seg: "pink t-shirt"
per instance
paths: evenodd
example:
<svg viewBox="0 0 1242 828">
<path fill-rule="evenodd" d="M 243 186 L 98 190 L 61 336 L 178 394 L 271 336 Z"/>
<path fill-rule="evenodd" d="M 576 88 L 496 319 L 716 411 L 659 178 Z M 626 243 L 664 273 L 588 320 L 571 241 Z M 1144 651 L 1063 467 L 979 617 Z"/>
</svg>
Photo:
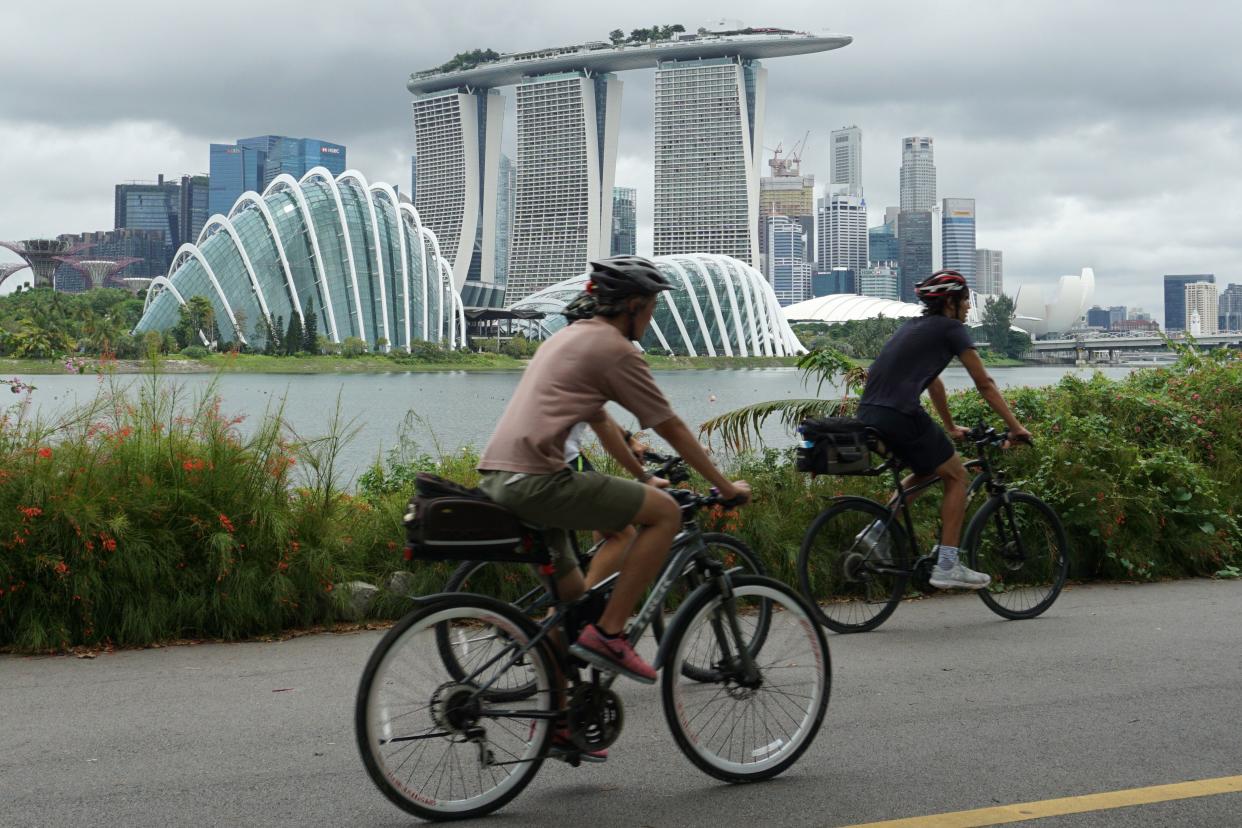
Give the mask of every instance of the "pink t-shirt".
<svg viewBox="0 0 1242 828">
<path fill-rule="evenodd" d="M 574 424 L 593 419 L 607 401 L 615 401 L 636 416 L 642 429 L 656 426 L 675 416 L 664 395 L 656 385 L 646 362 L 630 340 L 603 319 L 586 319 L 560 330 L 540 346 L 520 381 L 480 459 L 478 469 L 543 474 L 555 473 L 565 468 L 564 444 Z"/>
</svg>

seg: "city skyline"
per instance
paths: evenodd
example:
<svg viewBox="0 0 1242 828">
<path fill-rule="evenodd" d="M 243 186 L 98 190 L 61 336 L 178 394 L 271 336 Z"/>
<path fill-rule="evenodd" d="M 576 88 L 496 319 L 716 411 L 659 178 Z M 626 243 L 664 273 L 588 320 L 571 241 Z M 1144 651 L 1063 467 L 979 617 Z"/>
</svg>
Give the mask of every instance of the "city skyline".
<svg viewBox="0 0 1242 828">
<path fill-rule="evenodd" d="M 827 183 L 829 130 L 854 122 L 866 131 L 871 150 L 863 158 L 872 227 L 884 205 L 897 204 L 894 145 L 906 135 L 935 135 L 941 190 L 973 196 L 988 213 L 977 242 L 981 248 L 1005 250 L 1007 289 L 1095 266 L 1101 302 L 1136 301 L 1160 315 L 1162 273 L 1215 272 L 1228 282 L 1242 267 L 1242 245 L 1231 239 L 1238 212 L 1230 197 L 1242 184 L 1227 136 L 1235 126 L 1239 69 L 1223 59 L 1233 7 L 1218 3 L 1191 24 L 1198 47 L 1189 59 L 1137 54 L 1133 36 L 1157 36 L 1168 24 L 1155 9 L 1103 2 L 1084 9 L 1063 4 L 1016 12 L 975 4 L 948 4 L 934 9 L 884 3 L 834 11 L 828 20 L 813 3 L 783 6 L 777 24 L 838 29 L 856 38 L 827 69 L 826 56 L 781 58 L 781 82 L 770 84 L 765 145 L 812 133 L 803 168 Z M 350 147 L 351 165 L 375 178 L 406 181 L 410 151 L 408 95 L 400 85 L 411 69 L 434 64 L 471 48 L 519 49 L 585 40 L 668 13 L 652 4 L 606 14 L 588 11 L 567 20 L 536 4 L 520 9 L 482 3 L 478 13 L 429 25 L 425 11 L 386 3 L 324 10 L 316 27 L 269 10 L 246 7 L 254 27 L 222 29 L 230 3 L 224 2 L 194 42 L 176 37 L 185 16 L 137 3 L 126 16 L 88 7 L 74 10 L 75 26 L 61 33 L 85 60 L 71 75 L 48 66 L 37 38 L 15 43 L 0 60 L 12 82 L 0 94 L 0 128 L 11 148 L 0 174 L 17 197 L 0 209 L 0 237 L 25 238 L 109 228 L 113 185 L 122 181 L 205 171 L 205 144 L 255 134 L 325 135 Z M 622 117 L 622 147 L 616 184 L 639 188 L 639 251 L 650 250 L 652 165 L 641 144 L 650 140 L 652 72 L 630 72 Z M 276 29 L 295 39 L 320 26 L 331 26 L 334 46 L 321 60 L 302 63 L 303 81 L 282 85 L 265 42 Z M 914 74 L 913 63 L 927 64 L 927 33 L 936 34 L 938 48 L 964 48 L 972 54 L 970 83 L 945 85 L 933 71 Z M 58 14 L 52 3 L 0 11 L 0 18 L 15 30 L 46 31 Z M 721 13 L 714 4 L 690 2 L 676 17 L 690 29 Z M 216 66 L 203 46 L 223 38 L 243 59 Z M 87 33 L 122 46 L 104 53 L 85 46 Z M 160 58 L 169 72 L 149 73 L 138 66 Z M 137 14 L 145 21 L 141 34 L 122 25 Z M 1182 211 L 1161 209 L 1175 188 Z M 1194 78 L 1217 78 L 1211 92 Z M 48 109 L 49 97 L 74 104 Z M 1075 95 L 1060 91 L 1074 78 Z"/>
</svg>

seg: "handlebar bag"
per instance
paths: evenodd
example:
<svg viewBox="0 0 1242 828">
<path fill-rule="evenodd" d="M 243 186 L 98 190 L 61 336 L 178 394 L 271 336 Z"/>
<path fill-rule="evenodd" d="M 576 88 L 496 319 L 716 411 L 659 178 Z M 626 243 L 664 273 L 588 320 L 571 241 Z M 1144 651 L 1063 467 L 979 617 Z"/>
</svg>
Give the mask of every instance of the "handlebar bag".
<svg viewBox="0 0 1242 828">
<path fill-rule="evenodd" d="M 814 475 L 824 474 L 841 475 L 860 474 L 869 471 L 872 465 L 870 453 L 871 448 L 867 425 L 857 419 L 840 417 L 804 418 L 798 430 L 803 439 L 796 452 L 796 470 Z"/>
<path fill-rule="evenodd" d="M 404 520 L 409 558 L 423 560 L 483 560 L 509 562 L 548 563 L 549 553 L 539 531 L 519 520 L 515 514 L 491 500 L 481 490 L 466 487 L 430 474 L 418 473 L 416 480 L 416 490 L 408 505 Z"/>
</svg>

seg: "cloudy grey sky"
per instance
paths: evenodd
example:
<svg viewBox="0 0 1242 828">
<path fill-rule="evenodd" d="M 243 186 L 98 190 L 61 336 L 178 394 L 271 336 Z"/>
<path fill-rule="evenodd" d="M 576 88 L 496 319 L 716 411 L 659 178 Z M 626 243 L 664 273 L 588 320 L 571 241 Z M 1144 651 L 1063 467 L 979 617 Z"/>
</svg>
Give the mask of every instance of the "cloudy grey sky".
<svg viewBox="0 0 1242 828">
<path fill-rule="evenodd" d="M 0 4 L 0 239 L 109 228 L 115 182 L 207 171 L 209 143 L 268 133 L 318 137 L 347 144 L 350 164 L 370 178 L 408 185 L 412 134 L 406 76 L 477 46 L 507 51 L 601 39 L 609 30 L 679 22 L 692 29 L 722 15 L 761 25 L 848 33 L 856 42 L 835 52 L 769 61 L 766 146 L 789 145 L 811 131 L 802 169 L 826 181 L 828 131 L 852 123 L 864 129 L 864 184 L 873 224 L 896 198 L 902 136 L 934 136 L 940 196 L 977 198 L 979 246 L 1004 250 L 1007 292 L 1024 282 L 1051 282 L 1086 265 L 1096 268 L 1098 302 L 1161 310 L 1160 275 L 1169 272 L 1214 272 L 1218 282 L 1242 282 L 1242 66 L 1236 50 L 1242 7 L 1232 2 L 941 0 L 934 2 L 787 0 L 758 13 L 759 3 L 633 0 L 602 9 L 591 3 L 398 0 L 214 0 L 210 3 L 45 1 Z M 639 188 L 640 247 L 651 244 L 651 72 L 626 72 L 618 183 Z"/>
</svg>

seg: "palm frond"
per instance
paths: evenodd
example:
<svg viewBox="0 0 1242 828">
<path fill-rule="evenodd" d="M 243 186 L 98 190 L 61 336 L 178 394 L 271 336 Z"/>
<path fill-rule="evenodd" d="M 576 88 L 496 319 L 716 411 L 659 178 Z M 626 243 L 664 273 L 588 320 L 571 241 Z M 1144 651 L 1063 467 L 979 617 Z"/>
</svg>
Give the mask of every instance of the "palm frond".
<svg viewBox="0 0 1242 828">
<path fill-rule="evenodd" d="M 706 421 L 700 426 L 700 434 L 709 442 L 717 435 L 728 449 L 739 452 L 748 450 L 752 444 L 752 438 L 758 436 L 763 425 L 773 416 L 779 416 L 781 425 L 789 432 L 803 419 L 810 416 L 833 416 L 845 413 L 853 407 L 853 400 L 789 399 L 757 403 L 727 412 Z"/>
</svg>

